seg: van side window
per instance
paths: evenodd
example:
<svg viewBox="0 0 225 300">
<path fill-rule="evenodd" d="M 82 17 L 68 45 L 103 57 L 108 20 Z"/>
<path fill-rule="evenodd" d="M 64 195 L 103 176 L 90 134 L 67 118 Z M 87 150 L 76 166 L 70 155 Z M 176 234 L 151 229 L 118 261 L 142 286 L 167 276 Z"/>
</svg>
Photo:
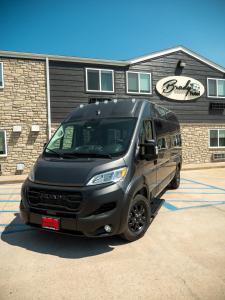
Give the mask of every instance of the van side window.
<svg viewBox="0 0 225 300">
<path fill-rule="evenodd" d="M 172 143 L 173 147 L 181 147 L 182 145 L 181 139 L 181 135 L 179 134 L 175 134 L 177 135 L 172 136 Z"/>
<path fill-rule="evenodd" d="M 143 155 L 144 155 L 144 149 L 146 148 L 139 146 L 140 144 L 144 144 L 147 140 L 149 140 L 153 139 L 152 124 L 153 123 L 149 120 L 144 120 L 141 127 L 139 135 L 139 141 L 138 146 L 136 151 L 138 151 L 135 153 L 138 153 L 140 149 L 140 154 Z"/>
<path fill-rule="evenodd" d="M 152 122 L 150 120 L 146 120 L 145 119 L 144 124 L 145 140 L 148 141 L 153 139 L 152 126 Z"/>
<path fill-rule="evenodd" d="M 158 137 L 157 145 L 159 150 L 164 149 L 168 148 L 167 147 L 166 140 L 164 137 L 160 137 L 159 139 Z"/>
<path fill-rule="evenodd" d="M 72 126 L 68 126 L 65 128 L 64 135 L 62 149 L 70 149 L 72 148 L 72 144 L 74 135 L 74 127 Z"/>
</svg>

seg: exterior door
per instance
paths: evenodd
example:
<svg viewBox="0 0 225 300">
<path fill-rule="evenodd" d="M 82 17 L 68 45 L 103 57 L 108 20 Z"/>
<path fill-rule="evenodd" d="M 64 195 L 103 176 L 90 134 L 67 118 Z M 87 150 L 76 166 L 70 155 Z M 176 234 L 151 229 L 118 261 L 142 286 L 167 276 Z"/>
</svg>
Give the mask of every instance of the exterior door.
<svg viewBox="0 0 225 300">
<path fill-rule="evenodd" d="M 139 163 L 139 171 L 145 178 L 146 183 L 149 189 L 149 192 L 152 194 L 153 198 L 156 194 L 157 190 L 157 179 L 156 166 L 156 162 L 152 160 L 150 161 L 144 160 L 140 160 Z M 154 139 L 153 132 L 153 124 L 152 120 L 146 119 L 148 120 L 144 120 L 140 131 L 139 138 L 139 144 L 144 144 L 146 141 Z M 140 154 L 144 154 L 144 146 L 139 149 L 143 152 Z"/>
<path fill-rule="evenodd" d="M 157 182 L 158 192 L 160 192 L 169 184 L 170 180 L 171 167 L 170 164 L 171 157 L 168 142 L 168 129 L 167 127 L 168 125 L 166 121 L 159 119 L 155 119 L 154 122 L 156 135 L 156 139 L 158 148 L 157 171 Z"/>
</svg>

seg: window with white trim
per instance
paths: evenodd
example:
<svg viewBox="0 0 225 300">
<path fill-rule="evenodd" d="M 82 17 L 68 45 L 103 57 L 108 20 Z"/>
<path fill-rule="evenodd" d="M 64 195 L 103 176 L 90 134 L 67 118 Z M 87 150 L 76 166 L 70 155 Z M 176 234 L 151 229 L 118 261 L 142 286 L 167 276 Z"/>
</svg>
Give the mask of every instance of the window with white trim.
<svg viewBox="0 0 225 300">
<path fill-rule="evenodd" d="M 152 73 L 127 71 L 126 73 L 127 83 L 127 93 L 138 94 L 150 94 L 152 93 L 151 74 Z"/>
<path fill-rule="evenodd" d="M 0 130 L 0 157 L 3 156 L 7 156 L 7 152 L 6 137 L 6 131 L 4 130 Z"/>
<path fill-rule="evenodd" d="M 91 92 L 108 92 L 113 93 L 114 91 L 114 70 L 100 69 L 86 68 L 86 91 Z"/>
<path fill-rule="evenodd" d="M 207 78 L 207 87 L 208 97 L 221 98 L 225 98 L 225 79 Z"/>
<path fill-rule="evenodd" d="M 225 147 L 225 129 L 210 129 L 209 132 L 209 147 L 219 148 L 220 147 Z"/>
<path fill-rule="evenodd" d="M 0 88 L 4 88 L 4 84 L 3 71 L 3 64 L 4 63 L 0 62 Z"/>
</svg>

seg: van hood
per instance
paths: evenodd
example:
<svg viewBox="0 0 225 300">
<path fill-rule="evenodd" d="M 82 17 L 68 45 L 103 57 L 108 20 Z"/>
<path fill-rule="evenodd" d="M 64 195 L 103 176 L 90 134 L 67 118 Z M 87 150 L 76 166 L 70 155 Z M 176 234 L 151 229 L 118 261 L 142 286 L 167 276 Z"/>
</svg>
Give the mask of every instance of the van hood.
<svg viewBox="0 0 225 300">
<path fill-rule="evenodd" d="M 43 184 L 65 186 L 85 186 L 88 181 L 95 175 L 106 171 L 125 166 L 125 162 L 122 158 L 118 159 L 98 158 L 84 158 L 68 159 L 64 159 L 49 157 L 47 158 L 40 156 L 34 166 L 33 172 L 34 178 L 35 183 L 39 183 Z"/>
</svg>

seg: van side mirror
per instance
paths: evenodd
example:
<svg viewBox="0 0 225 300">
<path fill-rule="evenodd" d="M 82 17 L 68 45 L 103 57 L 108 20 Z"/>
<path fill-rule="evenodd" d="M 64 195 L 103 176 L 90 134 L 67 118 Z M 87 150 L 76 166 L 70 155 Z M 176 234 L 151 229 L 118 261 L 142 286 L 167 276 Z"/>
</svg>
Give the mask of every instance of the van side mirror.
<svg viewBox="0 0 225 300">
<path fill-rule="evenodd" d="M 158 158 L 158 148 L 155 141 L 154 140 L 150 140 L 148 141 L 147 141 L 143 144 L 140 145 L 142 148 L 143 153 L 141 153 L 141 159 L 151 161 L 149 160 L 154 160 Z"/>
<path fill-rule="evenodd" d="M 44 143 L 43 145 L 43 149 L 46 147 L 47 143 Z"/>
</svg>

